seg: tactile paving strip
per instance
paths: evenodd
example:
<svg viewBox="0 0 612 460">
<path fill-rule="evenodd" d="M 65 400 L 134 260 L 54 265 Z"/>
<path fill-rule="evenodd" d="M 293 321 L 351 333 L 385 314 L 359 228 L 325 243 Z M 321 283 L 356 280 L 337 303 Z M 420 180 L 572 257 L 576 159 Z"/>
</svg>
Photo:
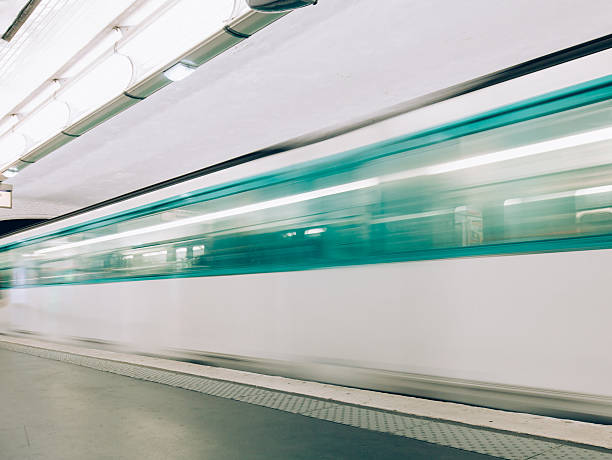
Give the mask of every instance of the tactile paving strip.
<svg viewBox="0 0 612 460">
<path fill-rule="evenodd" d="M 323 400 L 225 381 L 98 358 L 0 341 L 0 348 L 69 363 L 143 380 L 159 383 L 238 401 L 374 431 L 382 432 L 510 460 L 525 460 L 529 459 L 544 460 L 582 460 L 612 460 L 612 453 L 594 449 L 575 447 L 552 441 L 544 441 L 523 436 L 503 433 L 485 429 L 473 428 L 452 423 L 447 423 Z"/>
<path fill-rule="evenodd" d="M 533 457 L 534 459 L 541 460 L 607 460 L 611 458 L 611 454 L 604 452 L 590 450 L 568 446 L 562 446 Z"/>
<path fill-rule="evenodd" d="M 469 451 L 476 452 L 507 459 L 522 459 L 539 458 L 539 454 L 546 452 L 559 447 L 558 443 L 534 439 L 447 423 L 433 422 L 409 428 L 397 434 L 431 443 L 458 448 Z"/>
<path fill-rule="evenodd" d="M 308 416 L 365 429 L 396 434 L 401 434 L 411 427 L 424 424 L 429 424 L 428 420 L 405 416 L 369 409 L 347 405 L 333 403 L 324 408 L 319 409 L 309 413 Z"/>
</svg>

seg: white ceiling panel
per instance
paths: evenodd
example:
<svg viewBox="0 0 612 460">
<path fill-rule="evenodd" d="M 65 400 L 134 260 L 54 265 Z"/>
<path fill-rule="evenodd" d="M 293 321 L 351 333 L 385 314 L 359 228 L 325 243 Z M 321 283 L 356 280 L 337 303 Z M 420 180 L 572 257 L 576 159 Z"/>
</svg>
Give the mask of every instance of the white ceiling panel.
<svg viewBox="0 0 612 460">
<path fill-rule="evenodd" d="M 106 27 L 117 16 L 132 4 L 135 0 L 42 0 L 25 23 L 11 40 L 0 47 L 0 114 L 7 113 L 50 77 L 83 47 Z"/>
<path fill-rule="evenodd" d="M 360 117 L 394 104 L 573 45 L 608 34 L 612 27 L 609 0 L 556 0 L 497 2 L 486 0 L 468 0 L 463 2 L 403 0 L 372 1 L 368 0 L 321 0 L 318 5 L 294 12 L 203 66 L 187 79 L 173 84 L 22 171 L 8 182 L 14 184 L 14 210 L 0 210 L 0 219 L 13 218 L 26 203 L 45 202 L 48 206 L 48 216 L 57 214 L 57 210 L 75 209 L 312 131 Z"/>
</svg>

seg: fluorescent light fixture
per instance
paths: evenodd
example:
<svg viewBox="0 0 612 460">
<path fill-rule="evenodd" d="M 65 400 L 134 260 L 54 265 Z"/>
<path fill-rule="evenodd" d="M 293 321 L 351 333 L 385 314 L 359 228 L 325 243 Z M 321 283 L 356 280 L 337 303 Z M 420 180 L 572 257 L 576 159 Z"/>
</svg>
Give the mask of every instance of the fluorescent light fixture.
<svg viewBox="0 0 612 460">
<path fill-rule="evenodd" d="M 228 209 L 165 223 L 93 238 L 37 250 L 35 254 L 44 254 L 121 239 L 185 226 L 195 224 L 213 221 L 219 219 L 237 216 L 258 211 L 265 210 L 347 192 L 373 187 L 379 184 L 378 178 L 371 178 L 362 180 L 302 193 Z"/>
<path fill-rule="evenodd" d="M 10 114 L 2 119 L 2 121 L 0 121 L 0 135 L 5 133 L 10 130 L 20 121 L 20 117 L 16 114 Z"/>
<path fill-rule="evenodd" d="M 66 79 L 73 78 L 79 75 L 94 64 L 97 60 L 107 53 L 111 53 L 113 46 L 123 37 L 123 33 L 119 27 L 113 27 L 90 49 L 70 66 L 61 73 L 61 78 Z"/>
<path fill-rule="evenodd" d="M 236 42 L 224 30 L 226 24 L 232 24 L 236 18 L 244 18 L 253 27 L 261 28 L 272 22 L 249 9 L 244 0 L 132 0 L 124 2 L 102 2 L 96 7 L 81 5 L 61 20 L 61 8 L 56 0 L 42 0 L 52 5 L 34 19 L 65 24 L 76 17 L 87 20 L 77 22 L 71 27 L 67 46 L 58 47 L 50 43 L 51 51 L 31 61 L 36 63 L 36 73 L 40 71 L 41 79 L 26 80 L 17 95 L 7 101 L 3 113 L 11 111 L 26 115 L 36 113 L 53 99 L 65 101 L 69 107 L 69 120 L 64 124 L 64 116 L 52 117 L 52 126 L 44 127 L 42 122 L 43 116 L 37 121 L 29 120 L 21 130 L 29 141 L 24 154 L 50 138 L 57 132 L 57 126 L 63 127 L 79 121 L 104 106 L 131 86 L 143 82 L 152 75 L 158 76 L 171 63 L 195 51 L 220 51 Z M 163 72 L 170 81 L 179 81 L 193 72 L 194 68 L 186 62 L 172 66 Z M 20 43 L 34 37 L 33 43 L 41 40 L 43 29 L 31 31 L 32 35 L 20 32 L 15 39 Z M 0 118 L 0 135 L 21 124 L 18 120 Z M 118 63 L 121 58 L 125 62 L 111 70 L 109 60 Z M 58 10 L 59 17 L 49 15 Z M 47 77 L 55 80 L 43 82 Z M 21 105 L 13 105 L 21 100 Z"/>
<path fill-rule="evenodd" d="M 29 113 L 33 111 L 42 104 L 48 100 L 61 88 L 61 83 L 57 80 L 52 80 L 35 96 L 20 108 L 20 112 Z"/>
<path fill-rule="evenodd" d="M 117 54 L 112 54 L 107 58 L 57 95 L 57 99 L 66 103 L 70 106 L 71 117 L 70 121 L 73 121 L 105 104 L 123 92 L 130 83 L 132 76 L 132 64 L 127 57 Z"/>
<path fill-rule="evenodd" d="M 165 71 L 164 70 L 164 74 L 169 80 L 174 81 L 178 81 L 182 80 L 192 74 L 196 69 L 179 62 Z"/>
<path fill-rule="evenodd" d="M 36 143 L 43 141 L 62 130 L 67 124 L 69 119 L 70 111 L 67 104 L 59 101 L 53 100 L 42 108 L 33 113 L 20 123 L 15 130 L 27 137 L 31 142 Z"/>
<path fill-rule="evenodd" d="M 130 56 L 135 66 L 135 81 L 139 81 L 196 46 L 213 34 L 223 29 L 226 19 L 230 17 L 234 4 L 234 0 L 182 0 L 174 4 L 153 22 L 118 46 L 118 52 Z"/>
<path fill-rule="evenodd" d="M 87 23 L 80 23 L 70 30 L 69 46 L 53 48 L 53 52 L 46 53 L 42 60 L 35 60 L 39 65 L 43 63 L 43 75 L 56 78 L 39 86 L 41 80 L 35 81 L 38 88 L 28 99 L 23 99 L 27 92 L 8 102 L 6 109 L 17 101 L 22 103 L 12 110 L 25 115 L 34 114 L 45 107 L 52 99 L 63 100 L 69 107 L 69 120 L 65 121 L 63 114 L 48 118 L 43 115 L 21 123 L 18 119 L 0 119 L 0 135 L 22 124 L 21 132 L 26 135 L 27 147 L 24 154 L 51 137 L 64 127 L 80 120 L 99 109 L 122 93 L 131 85 L 142 82 L 148 77 L 159 72 L 182 56 L 208 44 L 212 37 L 211 47 L 217 46 L 215 39 L 228 36 L 223 31 L 225 26 L 237 17 L 251 17 L 254 13 L 249 9 L 244 0 L 216 0 L 212 1 L 192 0 L 131 0 L 124 5 L 115 5 L 116 2 L 101 2 L 94 14 L 89 6 L 80 6 L 79 14 L 98 21 L 93 29 Z M 179 63 L 163 72 L 170 81 L 179 81 L 195 71 L 188 63 Z M 45 128 L 43 120 L 51 121 L 51 125 Z M 62 9 L 54 3 L 53 10 Z M 271 22 L 264 20 L 261 27 Z"/>
<path fill-rule="evenodd" d="M 411 178 L 428 175 L 434 175 L 457 171 L 535 155 L 580 146 L 612 139 L 612 127 L 609 127 L 550 140 L 480 155 L 464 159 L 414 169 L 388 175 L 380 179 L 385 182 Z"/>
<path fill-rule="evenodd" d="M 5 177 L 10 178 L 15 176 L 18 174 L 18 170 L 13 168 L 9 168 L 2 173 Z"/>
<path fill-rule="evenodd" d="M 142 3 L 130 13 L 121 20 L 121 25 L 130 27 L 139 25 L 150 16 L 163 7 L 168 4 L 168 0 L 149 0 L 143 3 Z"/>
<path fill-rule="evenodd" d="M 233 3 L 235 4 L 234 5 L 232 11 L 230 15 L 229 20 L 236 18 L 245 12 L 246 12 L 250 9 L 245 0 L 238 0 Z"/>
<path fill-rule="evenodd" d="M 0 169 L 8 166 L 16 160 L 19 159 L 24 152 L 26 147 L 26 141 L 23 135 L 13 132 L 9 132 L 0 138 Z"/>
</svg>

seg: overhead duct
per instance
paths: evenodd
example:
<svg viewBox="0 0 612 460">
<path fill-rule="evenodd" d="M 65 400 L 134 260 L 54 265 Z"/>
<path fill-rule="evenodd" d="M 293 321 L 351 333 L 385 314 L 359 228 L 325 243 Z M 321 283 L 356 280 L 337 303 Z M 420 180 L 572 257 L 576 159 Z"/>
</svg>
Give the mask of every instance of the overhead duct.
<svg viewBox="0 0 612 460">
<path fill-rule="evenodd" d="M 210 36 L 197 46 L 186 52 L 183 56 L 167 65 L 166 70 L 180 61 L 192 67 L 198 67 L 220 54 L 226 51 L 265 27 L 289 13 L 264 14 L 252 10 L 231 21 L 225 26 Z M 126 95 L 142 100 L 173 81 L 165 76 L 163 70 L 152 75 L 143 81 L 133 86 L 126 91 Z"/>
<path fill-rule="evenodd" d="M 3 170 L 19 171 L 30 164 L 39 160 L 60 147 L 117 114 L 123 111 L 162 88 L 171 83 L 172 79 L 165 75 L 165 71 L 180 63 L 190 68 L 196 68 L 239 43 L 288 13 L 288 11 L 273 13 L 264 13 L 251 9 L 231 20 L 224 26 L 190 49 L 177 58 L 171 61 L 144 79 L 130 86 L 111 100 L 65 127 L 58 133 L 38 144 L 29 147 L 20 157 L 10 164 L 4 166 Z M 62 88 L 53 93 L 52 98 L 62 102 L 67 102 L 64 95 L 79 84 L 79 80 L 69 83 L 67 88 Z M 19 130 L 20 121 L 15 129 Z M 115 44 L 115 54 L 117 49 Z"/>
</svg>

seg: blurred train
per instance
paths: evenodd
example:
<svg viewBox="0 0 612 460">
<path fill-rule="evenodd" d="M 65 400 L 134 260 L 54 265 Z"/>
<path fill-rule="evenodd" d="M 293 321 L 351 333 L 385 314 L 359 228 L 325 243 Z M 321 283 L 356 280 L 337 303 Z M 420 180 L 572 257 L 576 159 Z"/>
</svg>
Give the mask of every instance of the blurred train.
<svg viewBox="0 0 612 460">
<path fill-rule="evenodd" d="M 390 117 L 287 151 L 222 170 L 15 234 L 0 241 L 0 265 L 5 307 L 0 309 L 0 325 L 6 333 L 34 333 L 49 340 L 72 341 L 229 367 L 479 405 L 605 422 L 612 420 L 612 304 L 609 294 L 612 272 L 612 81 L 609 50 Z"/>
</svg>

